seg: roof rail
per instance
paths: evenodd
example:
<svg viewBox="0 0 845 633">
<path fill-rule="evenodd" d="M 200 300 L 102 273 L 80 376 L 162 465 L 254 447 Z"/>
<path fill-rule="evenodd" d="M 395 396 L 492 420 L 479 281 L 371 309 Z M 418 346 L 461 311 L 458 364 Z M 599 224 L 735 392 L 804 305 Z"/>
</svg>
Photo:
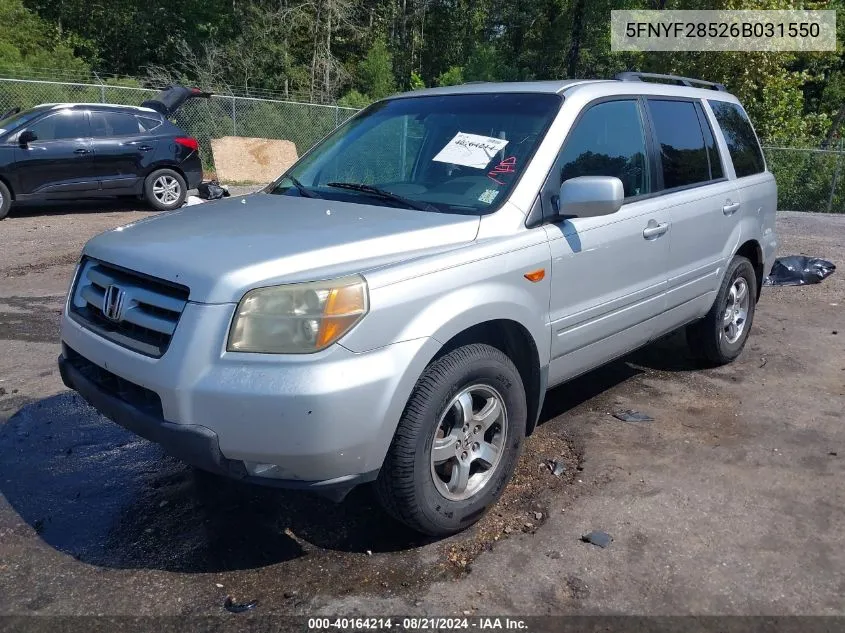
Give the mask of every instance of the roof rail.
<svg viewBox="0 0 845 633">
<path fill-rule="evenodd" d="M 718 91 L 727 92 L 727 88 L 724 84 L 673 75 L 664 74 L 628 71 L 619 73 L 614 78 L 621 81 L 642 81 L 642 79 L 656 79 L 677 82 L 685 86 L 692 87 L 701 86 L 711 88 Z"/>
</svg>

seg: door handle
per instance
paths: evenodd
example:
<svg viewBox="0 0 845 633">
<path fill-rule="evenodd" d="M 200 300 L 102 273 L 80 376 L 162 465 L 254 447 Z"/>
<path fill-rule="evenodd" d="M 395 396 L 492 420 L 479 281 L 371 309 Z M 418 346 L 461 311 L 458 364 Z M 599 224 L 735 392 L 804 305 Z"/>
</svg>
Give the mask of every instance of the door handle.
<svg viewBox="0 0 845 633">
<path fill-rule="evenodd" d="M 741 204 L 739 202 L 733 203 L 727 202 L 729 203 L 722 207 L 722 211 L 724 215 L 729 216 L 736 212 L 740 208 Z"/>
<path fill-rule="evenodd" d="M 75 155 L 76 154 L 85 154 L 90 153 L 90 150 L 83 148 L 78 148 L 74 150 Z"/>
<path fill-rule="evenodd" d="M 657 224 L 654 220 L 650 220 L 648 225 L 643 231 L 643 237 L 646 239 L 653 239 L 664 234 L 669 230 L 669 223 L 663 223 Z"/>
</svg>

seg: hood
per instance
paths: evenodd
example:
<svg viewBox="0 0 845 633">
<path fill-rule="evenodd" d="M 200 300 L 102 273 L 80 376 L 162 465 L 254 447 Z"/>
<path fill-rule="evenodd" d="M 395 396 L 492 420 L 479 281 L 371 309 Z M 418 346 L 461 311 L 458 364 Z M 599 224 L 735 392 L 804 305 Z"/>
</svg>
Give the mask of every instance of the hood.
<svg viewBox="0 0 845 633">
<path fill-rule="evenodd" d="M 259 286 L 325 279 L 355 273 L 466 244 L 475 240 L 480 220 L 478 216 L 456 215 L 370 205 L 258 193 L 188 207 L 155 216 L 100 234 L 85 245 L 84 254 L 128 269 L 188 286 L 191 301 L 210 303 L 237 302 L 247 290 Z"/>
</svg>

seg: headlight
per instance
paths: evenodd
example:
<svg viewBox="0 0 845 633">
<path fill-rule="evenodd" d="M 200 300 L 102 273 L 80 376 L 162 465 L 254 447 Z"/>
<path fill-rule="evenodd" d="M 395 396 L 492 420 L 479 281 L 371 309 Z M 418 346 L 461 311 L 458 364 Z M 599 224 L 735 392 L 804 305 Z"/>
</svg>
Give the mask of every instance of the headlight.
<svg viewBox="0 0 845 633">
<path fill-rule="evenodd" d="M 245 294 L 238 306 L 229 334 L 227 351 L 267 353 L 310 353 L 319 351 L 334 343 L 352 328 L 368 312 L 368 298 L 366 282 L 361 276 L 356 275 L 333 280 L 293 284 L 255 289 Z"/>
</svg>

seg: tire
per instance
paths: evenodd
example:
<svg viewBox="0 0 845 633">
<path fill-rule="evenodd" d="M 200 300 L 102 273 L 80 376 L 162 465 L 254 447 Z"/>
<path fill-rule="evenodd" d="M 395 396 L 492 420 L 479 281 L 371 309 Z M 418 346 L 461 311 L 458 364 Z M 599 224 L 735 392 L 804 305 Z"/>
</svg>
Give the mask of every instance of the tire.
<svg viewBox="0 0 845 633">
<path fill-rule="evenodd" d="M 144 185 L 144 197 L 153 208 L 162 211 L 175 210 L 183 205 L 187 195 L 187 188 L 184 178 L 176 171 L 169 169 L 160 169 L 151 173 L 146 179 Z"/>
<path fill-rule="evenodd" d="M 12 204 L 12 196 L 10 191 L 6 185 L 0 180 L 0 220 L 4 219 L 8 214 Z"/>
<path fill-rule="evenodd" d="M 704 319 L 687 327 L 686 334 L 689 347 L 696 357 L 712 365 L 724 365 L 736 359 L 742 351 L 749 335 L 755 312 L 757 293 L 757 277 L 753 266 L 747 258 L 740 256 L 735 256 L 729 265 L 713 305 Z M 734 301 L 744 287 L 746 301 Z M 730 316 L 732 326 L 726 323 L 726 316 Z M 729 306 L 733 308 L 731 314 L 727 314 Z"/>
<path fill-rule="evenodd" d="M 443 536 L 459 532 L 479 520 L 487 508 L 495 503 L 512 477 L 520 455 L 525 435 L 527 416 L 526 396 L 521 378 L 512 361 L 498 349 L 482 344 L 472 344 L 453 350 L 430 365 L 417 383 L 403 414 L 376 482 L 376 490 L 382 505 L 389 514 L 417 531 L 434 536 Z M 470 426 L 462 416 L 462 402 L 472 402 L 472 411 L 476 414 L 486 411 L 488 415 L 472 418 Z M 432 458 L 436 434 L 438 438 L 438 458 L 448 457 L 435 465 Z M 501 409 L 497 415 L 495 409 L 497 400 Z"/>
</svg>

